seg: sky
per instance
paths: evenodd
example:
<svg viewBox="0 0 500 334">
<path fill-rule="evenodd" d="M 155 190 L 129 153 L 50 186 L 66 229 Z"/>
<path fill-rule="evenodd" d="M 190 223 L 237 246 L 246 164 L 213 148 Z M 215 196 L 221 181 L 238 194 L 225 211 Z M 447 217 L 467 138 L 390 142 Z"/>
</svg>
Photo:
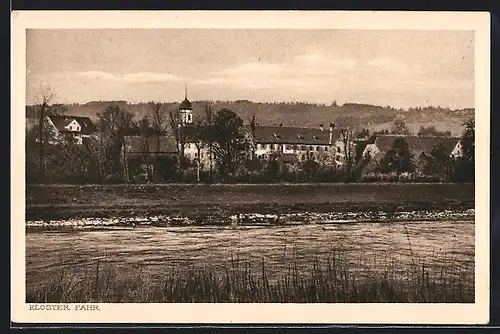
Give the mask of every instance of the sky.
<svg viewBox="0 0 500 334">
<path fill-rule="evenodd" d="M 47 86 L 55 93 L 53 103 L 82 103 L 101 100 L 125 100 L 132 103 L 153 101 L 178 102 L 183 99 L 186 84 L 190 100 L 246 100 L 265 102 L 295 101 L 330 104 L 334 101 L 338 103 L 364 103 L 403 108 L 428 105 L 455 108 L 474 108 L 474 31 L 392 30 L 309 30 L 157 29 L 124 29 L 46 30 L 27 30 L 26 42 L 27 104 L 35 103 Z"/>
</svg>

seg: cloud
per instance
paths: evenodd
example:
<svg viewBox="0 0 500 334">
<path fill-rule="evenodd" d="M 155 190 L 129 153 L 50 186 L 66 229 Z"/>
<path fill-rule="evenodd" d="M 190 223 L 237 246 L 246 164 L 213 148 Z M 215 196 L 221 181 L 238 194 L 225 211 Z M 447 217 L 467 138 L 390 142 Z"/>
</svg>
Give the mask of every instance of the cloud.
<svg viewBox="0 0 500 334">
<path fill-rule="evenodd" d="M 378 57 L 371 60 L 367 62 L 367 66 L 373 68 L 386 72 L 395 73 L 393 74 L 403 75 L 418 74 L 422 69 L 418 66 L 416 64 L 410 65 L 397 59 L 385 57 Z"/>
<path fill-rule="evenodd" d="M 84 72 L 77 72 L 76 75 L 80 77 L 101 80 L 113 81 L 130 82 L 134 83 L 135 82 L 164 82 L 181 81 L 182 79 L 175 75 L 168 73 L 143 72 L 129 73 L 121 75 L 116 75 L 101 71 L 86 71 Z"/>
<path fill-rule="evenodd" d="M 196 83 L 201 84 L 218 84 L 248 88 L 259 89 L 264 89 L 294 88 L 303 87 L 304 90 L 308 87 L 323 85 L 331 82 L 336 78 L 340 77 L 344 73 L 348 73 L 354 69 L 356 65 L 355 61 L 351 59 L 345 59 L 333 57 L 329 57 L 319 54 L 303 54 L 297 56 L 288 62 L 276 63 L 255 62 L 245 63 L 216 72 L 211 78 L 197 80 Z"/>
<path fill-rule="evenodd" d="M 303 74 L 309 73 L 310 74 L 334 74 L 340 71 L 351 71 L 356 67 L 357 63 L 355 60 L 347 58 L 340 58 L 332 56 L 328 58 L 321 54 L 312 54 L 303 54 L 295 57 L 293 61 L 293 67 Z"/>
</svg>

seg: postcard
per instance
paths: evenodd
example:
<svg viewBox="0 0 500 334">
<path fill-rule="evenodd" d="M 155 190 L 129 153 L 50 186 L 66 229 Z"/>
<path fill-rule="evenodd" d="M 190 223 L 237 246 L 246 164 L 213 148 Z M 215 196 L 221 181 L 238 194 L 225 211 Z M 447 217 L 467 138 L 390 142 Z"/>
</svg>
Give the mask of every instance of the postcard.
<svg viewBox="0 0 500 334">
<path fill-rule="evenodd" d="M 278 11 L 16 11 L 11 14 L 12 122 L 11 199 L 11 320 L 18 324 L 281 324 L 484 324 L 489 320 L 489 153 L 490 79 L 490 14 L 477 12 Z"/>
</svg>

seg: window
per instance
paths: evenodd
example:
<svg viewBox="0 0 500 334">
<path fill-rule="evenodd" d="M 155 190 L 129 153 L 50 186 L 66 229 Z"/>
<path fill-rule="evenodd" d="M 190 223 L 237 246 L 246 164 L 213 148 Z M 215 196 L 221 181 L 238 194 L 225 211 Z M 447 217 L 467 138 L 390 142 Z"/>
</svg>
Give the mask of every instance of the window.
<svg viewBox="0 0 500 334">
<path fill-rule="evenodd" d="M 326 145 L 324 148 L 324 151 L 328 151 L 328 147 Z"/>
<path fill-rule="evenodd" d="M 318 146 L 316 146 L 316 151 L 319 151 L 320 149 L 320 147 Z"/>
<path fill-rule="evenodd" d="M 309 150 L 312 151 L 313 150 L 313 146 L 309 146 Z"/>
<path fill-rule="evenodd" d="M 194 157 L 197 158 L 198 157 L 198 153 L 196 152 L 195 151 Z"/>
<path fill-rule="evenodd" d="M 295 144 L 292 146 L 293 150 L 297 150 L 298 145 Z"/>
<path fill-rule="evenodd" d="M 191 122 L 192 115 L 190 114 L 188 114 L 187 117 L 188 122 Z"/>
<path fill-rule="evenodd" d="M 300 148 L 302 150 L 306 150 L 305 146 L 303 145 L 301 145 Z"/>
<path fill-rule="evenodd" d="M 339 147 L 337 147 L 337 153 L 341 153 L 341 148 Z"/>
</svg>

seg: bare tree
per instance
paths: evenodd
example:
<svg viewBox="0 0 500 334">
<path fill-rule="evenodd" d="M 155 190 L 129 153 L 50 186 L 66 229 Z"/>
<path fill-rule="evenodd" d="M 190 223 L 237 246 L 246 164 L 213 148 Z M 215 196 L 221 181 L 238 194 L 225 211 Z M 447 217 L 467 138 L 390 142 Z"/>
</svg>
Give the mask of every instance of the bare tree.
<svg viewBox="0 0 500 334">
<path fill-rule="evenodd" d="M 255 156 L 256 145 L 255 141 L 256 131 L 256 117 L 255 113 L 253 113 L 249 123 L 250 123 L 251 138 L 250 147 L 250 159 L 253 160 L 254 160 Z"/>
<path fill-rule="evenodd" d="M 145 140 L 144 141 L 144 148 L 145 160 L 147 167 L 147 172 L 148 180 L 151 180 L 153 172 L 153 170 L 150 151 L 150 141 L 149 141 L 152 130 L 149 119 L 147 115 L 145 115 L 140 122 L 140 129 Z M 158 143 L 158 150 L 156 151 L 159 151 L 159 140 Z"/>
<path fill-rule="evenodd" d="M 354 149 L 353 144 L 355 128 L 358 123 L 358 119 L 351 116 L 347 116 L 337 120 L 340 130 L 340 139 L 342 143 L 342 149 L 344 157 L 344 169 L 346 172 L 348 177 L 350 177 L 352 172 L 352 168 L 354 157 Z"/>
<path fill-rule="evenodd" d="M 128 179 L 126 168 L 127 163 L 126 156 L 121 155 L 125 154 L 124 145 L 124 140 L 126 134 L 136 127 L 133 119 L 134 115 L 117 105 L 112 105 L 107 107 L 103 113 L 98 113 L 97 115 L 100 119 L 100 127 L 106 141 L 104 145 L 106 156 L 110 158 L 110 163 L 111 173 L 118 175 L 123 179 L 124 178 Z"/>
<path fill-rule="evenodd" d="M 190 141 L 192 141 L 196 147 L 197 153 L 196 161 L 197 165 L 197 181 L 199 184 L 200 180 L 201 158 L 201 152 L 205 145 L 204 141 L 203 140 L 205 136 L 205 124 L 204 120 L 200 118 L 196 118 L 194 121 L 194 133 L 192 138 L 190 138 Z"/>
<path fill-rule="evenodd" d="M 170 126 L 176 143 L 177 159 L 177 163 L 179 176 L 182 182 L 184 175 L 184 163 L 185 153 L 184 155 L 185 149 L 185 133 L 183 130 L 183 126 L 179 112 L 175 112 L 169 111 L 170 119 Z"/>
<path fill-rule="evenodd" d="M 51 111 L 50 104 L 55 95 L 50 86 L 42 86 L 40 90 L 40 95 L 34 98 L 37 105 L 39 105 L 39 132 L 38 136 L 39 148 L 39 167 L 40 175 L 42 182 L 45 178 L 45 152 L 44 150 L 46 134 L 45 127 L 46 121 L 46 117 L 51 115 Z"/>
<path fill-rule="evenodd" d="M 151 127 L 153 133 L 156 137 L 156 143 L 158 153 L 160 150 L 160 137 L 168 132 L 167 131 L 169 122 L 168 121 L 168 115 L 165 111 L 164 105 L 162 103 L 154 102 L 149 102 L 148 118 L 150 119 Z"/>
<path fill-rule="evenodd" d="M 207 104 L 205 107 L 205 123 L 204 130 L 205 128 L 204 136 L 204 140 L 208 148 L 209 160 L 209 173 L 210 183 L 214 182 L 213 181 L 213 171 L 214 149 L 214 144 L 215 140 L 214 131 L 214 117 L 213 108 L 212 104 Z"/>
<path fill-rule="evenodd" d="M 89 159 L 95 170 L 97 175 L 97 178 L 101 184 L 104 179 L 106 173 L 106 169 L 105 165 L 106 163 L 106 159 L 104 153 L 102 149 L 102 140 L 100 139 L 98 144 L 92 140 L 87 140 L 83 142 L 85 149 L 87 150 Z"/>
<path fill-rule="evenodd" d="M 344 161 L 345 167 L 348 177 L 350 177 L 352 172 L 353 152 L 352 144 L 353 138 L 353 130 L 350 128 L 343 128 L 340 132 L 340 138 L 343 144 Z"/>
</svg>

